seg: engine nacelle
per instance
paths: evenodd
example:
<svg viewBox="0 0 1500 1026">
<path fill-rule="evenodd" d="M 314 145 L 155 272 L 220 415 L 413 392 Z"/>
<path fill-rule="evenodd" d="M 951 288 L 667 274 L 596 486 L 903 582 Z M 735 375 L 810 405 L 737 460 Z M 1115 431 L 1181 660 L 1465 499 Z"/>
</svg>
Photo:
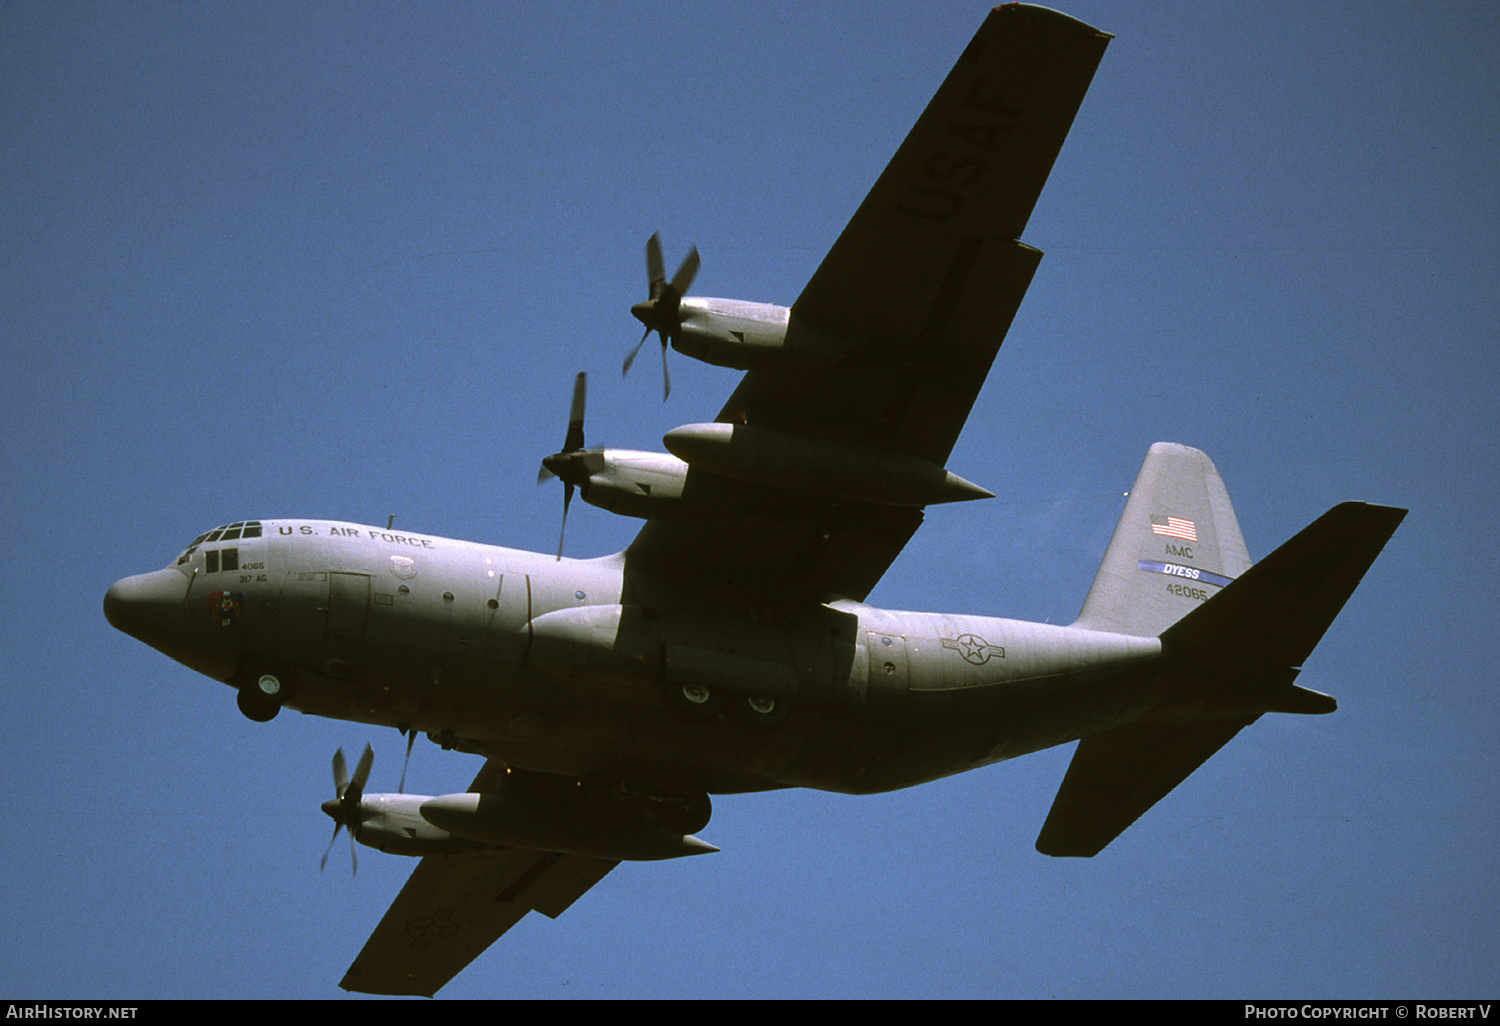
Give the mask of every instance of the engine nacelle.
<svg viewBox="0 0 1500 1026">
<path fill-rule="evenodd" d="M 581 450 L 575 457 L 584 461 L 589 472 L 587 478 L 579 482 L 581 497 L 590 504 L 617 514 L 642 518 L 657 518 L 675 515 L 681 506 L 688 465 L 670 454 L 619 449 Z"/>
<path fill-rule="evenodd" d="M 389 854 L 421 857 L 434 854 L 456 854 L 485 849 L 486 845 L 455 836 L 424 819 L 419 810 L 430 796 L 401 794 L 365 794 L 360 803 L 360 821 L 354 837 L 359 843 Z"/>
<path fill-rule="evenodd" d="M 680 328 L 672 338 L 673 347 L 688 356 L 718 366 L 747 371 L 772 365 L 783 358 L 790 312 L 789 307 L 728 299 L 687 297 L 681 300 L 679 310 Z"/>
</svg>

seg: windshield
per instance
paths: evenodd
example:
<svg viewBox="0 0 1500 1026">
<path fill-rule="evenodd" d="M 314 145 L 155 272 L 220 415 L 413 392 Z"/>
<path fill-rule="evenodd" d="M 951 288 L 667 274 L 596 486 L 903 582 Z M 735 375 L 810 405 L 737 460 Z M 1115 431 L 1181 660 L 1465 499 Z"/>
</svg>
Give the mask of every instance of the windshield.
<svg viewBox="0 0 1500 1026">
<path fill-rule="evenodd" d="M 176 565 L 180 566 L 186 564 L 200 545 L 219 541 L 246 538 L 260 538 L 262 533 L 262 526 L 260 521 L 249 521 L 223 525 L 201 535 L 194 539 L 176 560 Z"/>
</svg>

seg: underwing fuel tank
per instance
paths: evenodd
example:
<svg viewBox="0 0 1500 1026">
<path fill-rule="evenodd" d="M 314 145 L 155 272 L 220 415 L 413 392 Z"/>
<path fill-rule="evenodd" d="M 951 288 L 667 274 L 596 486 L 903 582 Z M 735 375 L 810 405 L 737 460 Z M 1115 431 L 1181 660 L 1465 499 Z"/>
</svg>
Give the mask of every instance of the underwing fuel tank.
<svg viewBox="0 0 1500 1026">
<path fill-rule="evenodd" d="M 458 793 L 433 798 L 420 805 L 420 815 L 432 825 L 455 836 L 492 844 L 614 860 L 653 861 L 719 851 L 716 847 L 693 836 L 676 833 L 661 824 L 638 818 L 622 817 L 583 802 L 563 803 L 507 794 Z"/>
<path fill-rule="evenodd" d="M 714 474 L 751 483 L 888 506 L 919 507 L 933 504 L 994 497 L 993 493 L 927 460 L 891 451 L 783 433 L 742 424 L 704 423 L 677 427 L 663 436 L 667 450 L 690 465 Z"/>
</svg>

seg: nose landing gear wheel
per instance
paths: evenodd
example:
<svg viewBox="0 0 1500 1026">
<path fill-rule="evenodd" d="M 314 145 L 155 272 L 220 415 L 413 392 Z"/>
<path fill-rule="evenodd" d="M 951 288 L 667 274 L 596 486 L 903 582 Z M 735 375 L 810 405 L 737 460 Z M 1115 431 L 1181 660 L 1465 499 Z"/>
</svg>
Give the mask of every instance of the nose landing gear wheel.
<svg viewBox="0 0 1500 1026">
<path fill-rule="evenodd" d="M 263 673 L 258 677 L 255 687 L 259 695 L 270 701 L 276 701 L 280 698 L 283 691 L 283 684 L 279 677 L 272 673 Z"/>
<path fill-rule="evenodd" d="M 266 722 L 275 717 L 283 704 L 292 695 L 295 673 L 281 666 L 251 663 L 242 667 L 231 681 L 237 688 L 237 706 L 245 716 L 255 722 Z"/>
</svg>

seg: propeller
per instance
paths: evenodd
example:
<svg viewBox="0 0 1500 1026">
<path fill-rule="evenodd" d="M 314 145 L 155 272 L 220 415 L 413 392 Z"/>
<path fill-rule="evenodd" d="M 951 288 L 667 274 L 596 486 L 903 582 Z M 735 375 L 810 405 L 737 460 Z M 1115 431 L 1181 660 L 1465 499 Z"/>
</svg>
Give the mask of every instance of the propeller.
<svg viewBox="0 0 1500 1026">
<path fill-rule="evenodd" d="M 326 866 L 326 862 L 340 829 L 346 827 L 349 831 L 352 871 L 357 875 L 357 856 L 355 852 L 355 835 L 363 817 L 361 803 L 364 786 L 370 772 L 374 753 L 368 743 L 351 779 L 348 774 L 344 755 L 341 748 L 336 751 L 332 763 L 336 797 L 323 803 L 321 809 L 335 821 L 334 833 L 320 863 L 320 872 Z"/>
<path fill-rule="evenodd" d="M 661 346 L 664 384 L 664 403 L 670 393 L 670 380 L 667 364 L 667 349 L 670 341 L 677 336 L 681 329 L 680 304 L 697 273 L 700 265 L 699 255 L 695 246 L 690 249 L 670 281 L 666 281 L 659 236 L 653 232 L 646 245 L 649 298 L 632 306 L 631 313 L 645 325 L 646 330 L 641 339 L 624 361 L 622 374 L 627 373 L 645 341 L 654 329 L 658 334 Z"/>
<path fill-rule="evenodd" d="M 602 453 L 584 450 L 584 419 L 586 400 L 586 373 L 580 371 L 575 378 L 568 424 L 562 450 L 544 458 L 536 480 L 539 485 L 554 477 L 563 481 L 564 491 L 563 515 L 557 558 L 561 558 L 567 517 L 575 487 L 582 486 L 591 475 L 604 467 Z"/>
</svg>

